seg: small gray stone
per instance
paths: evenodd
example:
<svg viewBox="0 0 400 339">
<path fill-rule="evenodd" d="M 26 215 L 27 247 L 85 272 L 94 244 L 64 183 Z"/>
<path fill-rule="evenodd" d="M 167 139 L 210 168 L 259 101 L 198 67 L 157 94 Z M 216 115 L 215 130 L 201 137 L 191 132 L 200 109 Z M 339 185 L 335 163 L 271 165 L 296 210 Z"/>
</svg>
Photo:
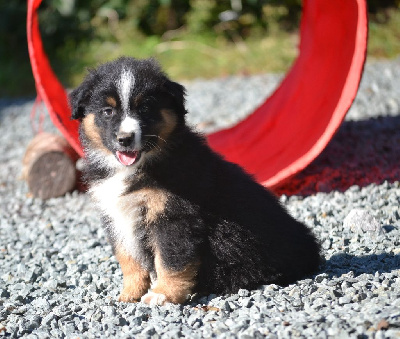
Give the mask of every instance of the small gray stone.
<svg viewBox="0 0 400 339">
<path fill-rule="evenodd" d="M 358 233 L 362 233 L 366 232 L 370 234 L 379 235 L 384 234 L 383 230 L 380 224 L 368 211 L 361 209 L 353 209 L 349 213 L 344 220 L 343 225 L 344 229 L 349 229 L 353 232 Z"/>
<path fill-rule="evenodd" d="M 151 336 L 155 334 L 156 332 L 154 326 L 152 326 L 150 325 L 143 329 L 142 333 L 146 335 Z"/>
<path fill-rule="evenodd" d="M 351 298 L 347 296 L 342 296 L 344 297 L 340 297 L 338 300 L 339 305 L 341 305 L 348 304 L 352 302 Z"/>
<path fill-rule="evenodd" d="M 131 326 L 139 326 L 141 325 L 143 321 L 143 317 L 141 316 L 132 316 L 134 317 L 129 317 L 126 319 L 127 321 L 130 325 Z"/>
<path fill-rule="evenodd" d="M 50 289 L 51 290 L 56 290 L 57 288 L 57 280 L 53 279 L 49 279 L 49 280 L 45 282 L 43 286 L 46 288 Z"/>
<path fill-rule="evenodd" d="M 328 278 L 328 275 L 325 273 L 321 273 L 323 274 L 318 274 L 315 278 L 315 282 L 318 283 L 322 283 L 324 279 Z"/>
<path fill-rule="evenodd" d="M 250 298 L 244 298 L 241 302 L 242 307 L 249 308 L 251 307 L 253 303 L 252 302 Z"/>
<path fill-rule="evenodd" d="M 5 289 L 4 288 L 0 288 L 0 297 L 3 298 L 8 298 L 10 295 L 10 293 Z"/>
<path fill-rule="evenodd" d="M 224 302 L 223 300 L 219 307 L 222 311 L 226 311 L 229 312 L 231 311 L 230 305 L 228 301 L 224 300 Z"/>
<path fill-rule="evenodd" d="M 244 289 L 239 289 L 238 294 L 240 297 L 246 297 L 250 295 L 250 292 L 248 290 Z"/>
<path fill-rule="evenodd" d="M 116 315 L 116 311 L 114 307 L 112 306 L 103 306 L 101 310 L 104 312 L 106 318 L 107 317 L 112 317 Z"/>
<path fill-rule="evenodd" d="M 76 326 L 76 327 L 79 332 L 84 332 L 88 330 L 89 328 L 89 323 L 85 321 L 79 321 L 77 325 Z"/>
<path fill-rule="evenodd" d="M 52 312 L 51 312 L 45 316 L 42 320 L 42 325 L 49 326 L 53 320 L 57 320 L 58 317 Z"/>
</svg>

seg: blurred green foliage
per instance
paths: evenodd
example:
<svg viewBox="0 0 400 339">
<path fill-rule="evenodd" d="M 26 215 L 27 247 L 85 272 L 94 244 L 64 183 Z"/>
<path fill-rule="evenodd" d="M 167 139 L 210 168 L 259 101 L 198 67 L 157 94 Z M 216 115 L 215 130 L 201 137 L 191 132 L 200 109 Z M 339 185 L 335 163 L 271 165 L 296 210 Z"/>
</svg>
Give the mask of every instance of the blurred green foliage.
<svg viewBox="0 0 400 339">
<path fill-rule="evenodd" d="M 292 29 L 297 27 L 301 9 L 301 0 L 96 0 L 92 1 L 66 0 L 44 0 L 40 10 L 41 29 L 47 47 L 52 50 L 64 44 L 66 40 L 72 40 L 76 42 L 95 39 L 106 40 L 123 38 L 118 30 L 123 27 L 123 35 L 131 33 L 144 36 L 162 36 L 167 33 L 179 29 L 184 29 L 187 34 L 209 33 L 216 34 L 224 34 L 228 31 L 239 34 L 244 38 L 250 35 L 254 30 L 263 29 L 268 30 L 270 22 L 279 24 L 282 29 Z M 11 2 L 22 2 L 19 0 L 11 0 Z M 227 19 L 223 20 L 224 14 Z"/>
<path fill-rule="evenodd" d="M 298 28 L 301 12 L 301 0 L 90 0 L 44 0 L 39 10 L 40 26 L 44 45 L 54 68 L 64 83 L 69 86 L 74 85 L 86 66 L 113 58 L 121 54 L 128 54 L 141 57 L 159 53 L 161 62 L 171 66 L 173 75 L 180 76 L 184 73 L 174 69 L 174 60 L 196 57 L 196 53 L 187 50 L 192 49 L 206 59 L 212 54 L 216 68 L 221 65 L 223 72 L 236 72 L 237 68 L 224 70 L 225 64 L 239 61 L 238 68 L 251 72 L 270 70 L 282 71 L 293 60 L 296 41 L 290 37 Z M 2 0 L 0 4 L 0 96 L 15 94 L 33 93 L 34 85 L 30 70 L 26 40 L 26 0 Z M 371 30 L 378 32 L 376 35 L 397 44 L 389 31 L 382 33 L 380 26 L 390 21 L 394 10 L 398 12 L 400 0 L 367 0 L 373 25 Z M 257 53 L 257 46 L 280 48 L 284 51 L 282 56 L 271 54 L 282 61 L 286 64 L 277 64 L 275 68 L 264 68 L 261 64 L 265 49 Z M 384 47 L 377 43 L 374 48 L 379 56 L 389 57 L 393 53 L 398 53 L 397 47 L 391 49 Z M 184 74 L 190 77 L 205 75 L 202 70 L 193 68 L 193 73 L 186 69 Z M 253 64 L 253 60 L 244 61 L 249 53 L 254 59 L 254 66 L 245 66 Z M 288 42 L 271 41 L 271 35 Z M 230 56 L 233 45 L 239 56 Z M 185 52 L 172 54 L 171 50 L 185 50 Z M 210 69 L 210 76 L 220 75 L 222 73 L 215 73 Z"/>
</svg>

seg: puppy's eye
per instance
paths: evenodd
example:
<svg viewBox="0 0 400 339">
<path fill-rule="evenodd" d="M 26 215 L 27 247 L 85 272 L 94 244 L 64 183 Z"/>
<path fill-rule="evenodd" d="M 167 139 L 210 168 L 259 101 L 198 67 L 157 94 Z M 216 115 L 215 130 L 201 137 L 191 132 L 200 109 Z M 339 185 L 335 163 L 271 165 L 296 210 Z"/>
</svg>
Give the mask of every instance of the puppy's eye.
<svg viewBox="0 0 400 339">
<path fill-rule="evenodd" d="M 114 110 L 111 108 L 105 108 L 104 109 L 103 108 L 101 112 L 104 116 L 108 117 L 110 117 L 114 114 Z"/>
</svg>

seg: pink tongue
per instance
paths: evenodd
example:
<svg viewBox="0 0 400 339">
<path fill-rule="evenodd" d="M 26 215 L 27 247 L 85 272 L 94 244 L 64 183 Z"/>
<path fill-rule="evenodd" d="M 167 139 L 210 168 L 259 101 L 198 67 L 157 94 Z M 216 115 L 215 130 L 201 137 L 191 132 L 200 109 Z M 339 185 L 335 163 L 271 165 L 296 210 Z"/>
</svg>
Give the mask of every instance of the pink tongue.
<svg viewBox="0 0 400 339">
<path fill-rule="evenodd" d="M 138 155 L 138 152 L 123 152 L 117 151 L 116 154 L 120 163 L 126 166 L 132 165 L 136 160 Z"/>
</svg>

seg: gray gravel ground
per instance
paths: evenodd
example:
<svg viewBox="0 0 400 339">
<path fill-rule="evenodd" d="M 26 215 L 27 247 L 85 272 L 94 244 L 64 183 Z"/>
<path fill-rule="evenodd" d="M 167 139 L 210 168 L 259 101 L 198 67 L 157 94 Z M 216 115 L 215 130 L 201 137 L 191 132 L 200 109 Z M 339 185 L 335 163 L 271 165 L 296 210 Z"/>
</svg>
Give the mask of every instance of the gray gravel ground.
<svg viewBox="0 0 400 339">
<path fill-rule="evenodd" d="M 0 217 L 0 337 L 53 338 L 160 338 L 208 338 L 212 337 L 225 338 L 391 338 L 400 337 L 400 188 L 399 180 L 400 136 L 400 61 L 368 63 L 357 98 L 342 127 L 325 151 L 308 168 L 293 179 L 299 184 L 301 195 L 281 196 L 281 201 L 295 217 L 309 225 L 322 242 L 326 261 L 315 275 L 286 287 L 267 285 L 253 291 L 239 290 L 237 294 L 220 296 L 198 296 L 185 306 L 170 305 L 161 307 L 150 307 L 141 303 L 128 304 L 116 302 L 122 281 L 122 274 L 99 225 L 99 217 L 86 195 L 76 191 L 64 197 L 42 201 L 28 197 L 26 183 L 20 180 L 21 160 L 26 146 L 33 135 L 28 119 L 33 100 L 0 100 Z M 188 103 L 191 123 L 206 131 L 228 126 L 247 115 L 279 82 L 280 76 L 265 75 L 245 78 L 235 77 L 210 81 L 197 81 L 187 84 L 189 95 Z M 331 170 L 337 175 L 326 175 L 323 182 L 310 182 L 316 175 Z M 46 120 L 46 130 L 53 129 Z"/>
</svg>

